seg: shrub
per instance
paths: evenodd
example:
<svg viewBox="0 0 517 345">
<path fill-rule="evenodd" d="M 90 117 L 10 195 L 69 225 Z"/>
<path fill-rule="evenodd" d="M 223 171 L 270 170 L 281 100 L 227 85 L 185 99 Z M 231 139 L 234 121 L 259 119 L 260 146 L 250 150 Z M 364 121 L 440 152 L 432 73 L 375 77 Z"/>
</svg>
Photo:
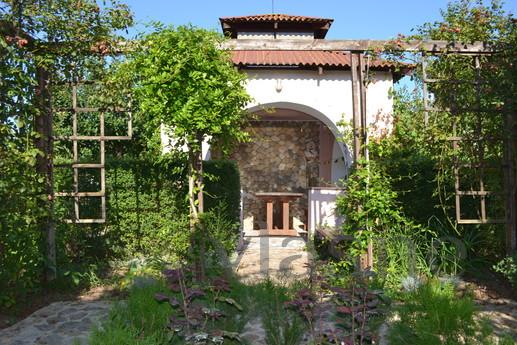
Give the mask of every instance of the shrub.
<svg viewBox="0 0 517 345">
<path fill-rule="evenodd" d="M 397 194 L 392 187 L 392 178 L 386 174 L 382 167 L 375 162 L 360 162 L 347 181 L 345 193 L 338 197 L 336 204 L 337 211 L 345 217 L 346 221 L 343 226 L 343 233 L 353 236 L 353 240 L 346 249 L 351 256 L 343 260 L 348 260 L 348 268 L 352 267 L 355 259 L 360 255 L 365 253 L 368 242 L 372 240 L 376 248 L 374 265 L 381 279 L 391 288 L 398 288 L 401 280 L 409 275 L 427 274 L 428 270 L 425 257 L 426 250 L 428 246 L 427 239 L 431 233 L 429 229 L 415 223 L 403 213 L 397 198 Z"/>
<path fill-rule="evenodd" d="M 238 335 L 242 330 L 247 320 L 241 313 L 244 308 L 239 301 L 240 297 L 233 293 L 233 287 L 244 288 L 238 282 L 233 283 L 217 277 L 203 284 L 193 283 L 191 270 L 182 268 L 171 270 L 164 270 L 165 280 L 146 277 L 139 277 L 140 283 L 135 278 L 127 300 L 116 305 L 111 312 L 109 321 L 92 332 L 89 343 L 93 345 L 100 344 L 118 345 L 135 344 L 151 344 L 155 345 L 176 344 L 233 344 L 240 343 Z"/>
<path fill-rule="evenodd" d="M 503 259 L 495 265 L 493 267 L 496 272 L 500 273 L 506 277 L 513 287 L 517 288 L 517 253 L 514 253 L 513 256 L 509 256 Z"/>
<path fill-rule="evenodd" d="M 475 314 L 476 309 L 473 300 L 469 297 L 460 298 L 456 296 L 453 285 L 435 280 L 431 280 L 413 291 L 403 295 L 403 304 L 395 308 L 394 313 L 400 318 L 393 322 L 389 332 L 389 341 L 393 344 L 429 345 L 434 344 L 492 344 L 491 330 L 484 321 L 476 319 Z"/>
<path fill-rule="evenodd" d="M 146 285 L 142 287 L 133 287 L 130 291 L 127 301 L 116 304 L 110 314 L 110 319 L 97 329 L 93 330 L 88 344 L 95 345 L 131 345 L 135 344 L 151 345 L 168 344 L 168 338 L 164 328 L 167 322 L 171 309 L 168 305 L 156 303 L 154 299 L 155 294 L 165 292 L 166 288 L 164 283 L 160 281 L 156 281 L 155 283 Z"/>
<path fill-rule="evenodd" d="M 88 264 L 83 260 L 102 261 L 111 257 L 130 257 L 140 254 L 150 257 L 166 257 L 170 262 L 183 258 L 186 254 L 188 243 L 188 219 L 186 215 L 184 162 L 180 157 L 164 156 L 158 162 L 145 158 L 130 158 L 110 157 L 106 163 L 106 186 L 107 218 L 105 224 L 67 224 L 59 222 L 58 240 L 59 268 L 72 264 Z M 58 219 L 70 218 L 70 203 L 62 199 L 58 199 Z M 81 205 L 80 214 L 97 216 L 99 207 L 97 202 L 85 206 Z M 62 177 L 58 182 L 57 190 L 67 189 L 69 181 Z M 88 188 L 84 184 L 81 188 Z M 95 191 L 97 186 L 92 186 Z"/>
<path fill-rule="evenodd" d="M 36 151 L 24 152 L 13 143 L 6 143 L 1 136 L 4 129 L 0 123 L 0 171 L 0 223 L 0 309 L 14 304 L 17 296 L 31 291 L 39 286 L 43 274 L 44 262 L 44 233 L 40 224 L 44 224 L 46 215 L 43 203 L 46 197 L 42 192 L 44 178 L 35 174 L 34 165 Z"/>
<path fill-rule="evenodd" d="M 170 305 L 173 309 L 167 326 L 170 332 L 170 340 L 182 343 L 197 345 L 208 344 L 233 344 L 240 343 L 239 335 L 245 323 L 240 314 L 244 308 L 231 295 L 232 288 L 228 281 L 220 277 L 214 277 L 202 285 L 193 281 L 192 277 L 193 269 L 180 268 L 171 270 L 164 270 L 169 289 L 167 294 L 156 294 L 155 298 L 158 302 Z"/>
<path fill-rule="evenodd" d="M 102 225 L 95 224 L 91 225 L 60 224 L 58 252 L 64 253 L 60 266 L 68 265 L 86 257 L 97 261 L 110 256 L 132 257 L 136 255 L 143 255 L 149 257 L 162 257 L 172 262 L 186 258 L 189 245 L 189 223 L 186 199 L 186 164 L 182 156 L 162 156 L 159 160 L 142 157 L 125 158 L 113 157 L 107 160 L 106 178 L 107 196 L 107 222 Z M 232 162 L 219 160 L 206 162 L 205 166 L 208 177 L 206 183 L 206 217 L 215 237 L 223 242 L 223 246 L 229 251 L 233 249 L 233 243 L 238 233 L 238 228 L 235 223 L 239 220 L 240 208 L 240 192 L 239 175 L 236 165 Z M 60 210 L 62 218 L 69 216 L 67 206 L 63 204 Z M 96 211 L 81 207 L 81 212 L 92 213 Z M 66 188 L 71 181 L 65 181 L 60 188 Z M 89 207 L 94 210 L 98 205 L 94 204 Z"/>
</svg>

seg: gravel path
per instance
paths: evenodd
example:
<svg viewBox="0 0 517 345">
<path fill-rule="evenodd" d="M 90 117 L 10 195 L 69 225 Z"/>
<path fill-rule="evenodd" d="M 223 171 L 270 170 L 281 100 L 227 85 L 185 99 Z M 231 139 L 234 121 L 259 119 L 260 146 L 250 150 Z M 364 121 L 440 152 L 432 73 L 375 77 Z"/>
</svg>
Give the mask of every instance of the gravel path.
<svg viewBox="0 0 517 345">
<path fill-rule="evenodd" d="M 6 329 L 0 330 L 0 345 L 31 345 L 35 344 L 40 345 L 46 344 L 51 345 L 66 345 L 79 344 L 87 344 L 87 340 L 90 332 L 94 325 L 100 320 L 108 316 L 110 305 L 110 301 L 67 301 L 65 302 L 55 302 L 35 312 L 25 319 Z"/>
</svg>

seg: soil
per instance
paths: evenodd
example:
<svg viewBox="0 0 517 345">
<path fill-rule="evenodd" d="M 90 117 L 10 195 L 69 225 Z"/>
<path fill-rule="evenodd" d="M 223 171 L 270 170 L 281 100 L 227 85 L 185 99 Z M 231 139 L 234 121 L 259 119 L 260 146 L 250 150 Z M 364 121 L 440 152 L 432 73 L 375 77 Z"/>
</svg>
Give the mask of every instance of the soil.
<svg viewBox="0 0 517 345">
<path fill-rule="evenodd" d="M 466 274 L 463 278 L 464 281 L 472 284 L 477 287 L 474 291 L 475 299 L 481 301 L 485 301 L 491 299 L 500 299 L 502 298 L 512 300 L 517 302 L 517 289 L 511 286 L 511 285 L 503 276 L 485 268 L 481 268 L 476 275 L 470 274 Z"/>
</svg>

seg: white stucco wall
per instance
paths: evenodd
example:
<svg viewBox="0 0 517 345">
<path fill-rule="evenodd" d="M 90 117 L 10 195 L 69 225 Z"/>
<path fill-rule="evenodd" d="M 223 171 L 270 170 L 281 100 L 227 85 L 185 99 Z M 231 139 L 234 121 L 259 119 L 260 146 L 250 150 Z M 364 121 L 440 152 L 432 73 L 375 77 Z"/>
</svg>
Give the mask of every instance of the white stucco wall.
<svg viewBox="0 0 517 345">
<path fill-rule="evenodd" d="M 326 71 L 320 76 L 317 71 L 307 70 L 260 70 L 246 70 L 249 78 L 246 88 L 255 101 L 249 106 L 251 112 L 263 108 L 274 107 L 292 109 L 304 112 L 317 118 L 328 126 L 337 138 L 340 132 L 337 124 L 342 120 L 351 121 L 353 116 L 352 104 L 351 71 Z M 393 85 L 392 73 L 386 72 L 375 72 L 375 81 L 368 86 L 367 93 L 367 120 L 370 125 L 374 124 L 378 119 L 391 119 L 393 104 L 389 92 Z M 334 182 L 346 175 L 351 158 L 344 145 L 335 143 L 333 151 L 332 180 Z M 384 123 L 378 127 L 385 128 L 390 126 Z M 345 158 L 343 163 L 343 154 Z"/>
</svg>

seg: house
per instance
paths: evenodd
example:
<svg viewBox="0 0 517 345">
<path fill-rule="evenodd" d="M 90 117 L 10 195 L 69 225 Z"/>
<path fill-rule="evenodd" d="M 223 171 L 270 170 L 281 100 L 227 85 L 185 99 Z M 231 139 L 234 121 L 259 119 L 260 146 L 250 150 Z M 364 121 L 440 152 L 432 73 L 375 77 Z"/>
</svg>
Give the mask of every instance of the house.
<svg viewBox="0 0 517 345">
<path fill-rule="evenodd" d="M 299 192 L 305 196 L 291 202 L 292 228 L 299 229 L 304 225 L 312 228 L 337 221 L 333 218 L 333 201 L 337 192 L 336 185 L 341 179 L 347 178 L 352 161 L 351 148 L 340 139 L 342 131 L 338 123 L 352 121 L 352 103 L 351 62 L 349 53 L 333 51 L 232 51 L 233 62 L 249 76 L 247 90 L 254 100 L 248 110 L 257 116 L 249 128 L 253 140 L 239 146 L 231 156 L 239 165 L 243 195 L 243 223 L 245 231 L 265 228 L 266 210 L 263 200 L 257 199 L 256 192 Z M 223 32 L 233 39 L 324 39 L 333 22 L 333 19 L 277 14 L 258 15 L 220 18 Z M 400 76 L 388 61 L 372 60 L 367 66 L 373 73 L 373 81 L 368 85 L 366 110 L 368 123 L 376 126 L 378 131 L 389 129 L 393 103 L 390 94 L 393 84 Z M 275 227 L 282 227 L 276 218 Z"/>
<path fill-rule="evenodd" d="M 231 52 L 234 64 L 248 75 L 247 90 L 254 100 L 247 110 L 256 116 L 248 129 L 252 136 L 252 141 L 238 146 L 229 157 L 237 162 L 241 174 L 242 202 L 242 218 L 244 231 L 251 234 L 256 229 L 277 228 L 285 228 L 286 217 L 289 229 L 303 230 L 308 228 L 312 231 L 319 226 L 336 224 L 333 210 L 336 194 L 340 192 L 339 181 L 347 178 L 352 162 L 351 148 L 341 140 L 342 134 L 341 122 L 350 123 L 353 115 L 351 68 L 351 57 L 348 52 L 330 51 L 292 51 L 236 50 Z M 334 19 L 278 14 L 257 15 L 219 18 L 223 32 L 232 39 L 262 40 L 289 39 L 305 40 L 324 39 Z M 393 103 L 389 93 L 395 80 L 401 76 L 390 62 L 372 59 L 367 61 L 367 67 L 374 77 L 367 89 L 366 115 L 368 124 L 377 125 L 377 136 L 389 130 Z M 256 193 L 300 193 L 291 197 L 287 206 L 292 218 L 287 216 L 284 211 L 269 205 L 273 219 L 268 219 L 264 196 Z M 205 149 L 205 156 L 210 155 L 209 150 Z"/>
</svg>

